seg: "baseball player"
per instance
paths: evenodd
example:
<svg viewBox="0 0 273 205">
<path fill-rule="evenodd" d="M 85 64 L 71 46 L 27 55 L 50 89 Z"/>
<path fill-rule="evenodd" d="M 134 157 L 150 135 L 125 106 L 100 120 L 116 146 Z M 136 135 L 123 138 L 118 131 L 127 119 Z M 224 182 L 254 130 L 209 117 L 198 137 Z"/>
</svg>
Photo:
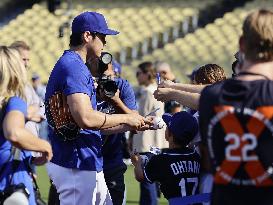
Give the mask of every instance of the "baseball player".
<svg viewBox="0 0 273 205">
<path fill-rule="evenodd" d="M 145 119 L 137 114 L 118 114 L 108 115 L 97 111 L 96 92 L 92 76 L 89 70 L 85 64 L 88 58 L 96 63 L 106 43 L 106 35 L 117 35 L 119 32 L 109 29 L 105 19 L 103 15 L 95 12 L 84 12 L 73 19 L 72 26 L 72 33 L 70 37 L 70 49 L 65 51 L 53 68 L 48 83 L 46 91 L 46 111 L 48 122 L 50 126 L 49 133 L 49 138 L 52 145 L 54 156 L 51 161 L 47 166 L 48 174 L 56 187 L 59 195 L 61 205 L 96 204 L 112 204 L 109 195 L 102 170 L 103 163 L 101 149 L 102 146 L 101 131 L 109 128 L 122 126 L 126 124 L 133 128 L 139 128 L 145 125 Z"/>
<path fill-rule="evenodd" d="M 199 154 L 193 149 L 186 147 L 189 143 L 198 132 L 198 125 L 196 119 L 190 114 L 184 111 L 174 114 L 173 116 L 169 114 L 164 114 L 162 117 L 167 126 L 165 137 L 169 144 L 169 148 L 160 154 L 152 156 L 146 164 L 142 162 L 141 155 L 135 154 L 130 157 L 135 167 L 135 176 L 138 181 L 159 182 L 162 193 L 167 200 L 176 197 L 180 197 L 189 196 L 197 194 L 199 182 L 200 160 Z"/>
</svg>

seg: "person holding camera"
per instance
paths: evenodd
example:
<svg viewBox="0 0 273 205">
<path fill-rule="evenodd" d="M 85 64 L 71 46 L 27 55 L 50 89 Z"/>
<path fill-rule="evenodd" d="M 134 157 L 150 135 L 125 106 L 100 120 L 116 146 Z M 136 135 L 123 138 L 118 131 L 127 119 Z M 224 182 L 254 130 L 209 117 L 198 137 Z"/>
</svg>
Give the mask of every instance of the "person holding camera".
<svg viewBox="0 0 273 205">
<path fill-rule="evenodd" d="M 50 144 L 46 141 L 35 136 L 25 128 L 25 119 L 27 115 L 27 106 L 26 102 L 25 89 L 27 82 L 27 75 L 23 63 L 17 50 L 4 46 L 0 46 L 0 75 L 3 77 L 0 82 L 0 117 L 1 121 L 0 132 L 0 196 L 0 204 L 11 205 L 36 205 L 35 197 L 33 187 L 32 180 L 29 174 L 29 170 L 30 163 L 34 163 L 38 165 L 44 164 L 52 158 L 52 150 Z M 39 157 L 33 158 L 30 151 L 40 152 L 42 154 Z"/>
<path fill-rule="evenodd" d="M 72 204 L 112 204 L 108 190 L 104 179 L 103 168 L 103 163 L 101 149 L 103 142 L 101 138 L 101 131 L 112 132 L 108 128 L 114 129 L 118 127 L 127 126 L 133 129 L 137 129 L 150 124 L 149 120 L 135 113 L 127 114 L 116 114 L 110 115 L 97 111 L 96 93 L 93 78 L 88 68 L 85 64 L 87 59 L 93 62 L 97 62 L 106 43 L 106 35 L 116 35 L 119 33 L 108 28 L 106 21 L 103 15 L 95 12 L 84 12 L 74 18 L 72 25 L 72 33 L 70 37 L 70 49 L 65 51 L 54 67 L 49 78 L 46 91 L 46 113 L 49 125 L 49 136 L 52 146 L 54 155 L 50 163 L 47 164 L 48 173 L 59 194 L 60 201 L 61 205 Z M 95 69 L 96 65 L 90 68 Z"/>
<path fill-rule="evenodd" d="M 137 113 L 137 108 L 133 89 L 127 80 L 119 77 L 121 71 L 119 65 L 112 59 L 112 55 L 110 53 L 104 52 L 100 59 L 106 59 L 108 55 L 108 57 L 111 61 L 104 62 L 104 63 L 100 61 L 98 69 L 98 72 L 94 72 L 93 68 L 92 76 L 96 76 L 97 87 L 98 105 L 98 110 L 104 113 L 111 114 L 117 113 L 122 114 Z M 109 135 L 102 135 L 103 143 L 102 149 L 103 159 L 103 169 L 105 180 L 111 196 L 114 205 L 121 205 L 126 203 L 126 196 L 124 178 L 124 174 L 127 168 L 123 161 L 123 137 L 125 137 L 125 132 Z"/>
</svg>

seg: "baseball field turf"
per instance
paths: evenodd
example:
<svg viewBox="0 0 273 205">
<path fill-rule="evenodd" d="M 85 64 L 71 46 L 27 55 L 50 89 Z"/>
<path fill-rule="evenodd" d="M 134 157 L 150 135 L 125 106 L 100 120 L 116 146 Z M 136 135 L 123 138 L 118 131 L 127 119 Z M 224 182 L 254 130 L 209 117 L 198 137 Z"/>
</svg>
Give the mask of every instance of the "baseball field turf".
<svg viewBox="0 0 273 205">
<path fill-rule="evenodd" d="M 127 203 L 125 204 L 138 204 L 139 198 L 139 185 L 137 181 L 135 179 L 133 173 L 133 166 L 128 166 L 128 168 L 126 172 L 125 177 L 127 192 Z M 37 167 L 38 180 L 38 184 L 42 195 L 42 197 L 46 202 L 47 200 L 49 188 L 49 179 L 47 175 L 46 170 L 44 166 L 40 166 L 42 167 Z M 160 197 L 159 204 L 161 205 L 168 204 L 166 199 L 161 195 L 161 199 Z"/>
</svg>

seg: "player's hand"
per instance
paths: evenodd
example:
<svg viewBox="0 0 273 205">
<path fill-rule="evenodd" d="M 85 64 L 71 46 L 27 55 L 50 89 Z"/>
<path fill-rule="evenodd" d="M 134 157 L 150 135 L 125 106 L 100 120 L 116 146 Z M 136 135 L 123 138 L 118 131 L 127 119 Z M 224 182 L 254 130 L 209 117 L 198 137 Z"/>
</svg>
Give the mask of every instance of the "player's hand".
<svg viewBox="0 0 273 205">
<path fill-rule="evenodd" d="M 166 81 L 162 81 L 158 86 L 158 88 L 172 88 L 172 87 L 175 83 L 169 80 L 164 80 Z"/>
<path fill-rule="evenodd" d="M 144 117 L 136 113 L 129 113 L 131 114 L 126 114 L 127 116 L 126 120 L 126 124 L 130 126 L 133 130 L 136 130 L 142 127 L 143 126 L 145 126 L 145 121 L 147 121 Z"/>
<path fill-rule="evenodd" d="M 152 130 L 156 130 L 153 128 L 154 122 L 154 120 L 155 116 L 148 116 L 146 117 L 145 118 L 145 125 L 144 125 L 138 129 L 136 130 L 139 131 Z"/>
<path fill-rule="evenodd" d="M 174 89 L 168 88 L 159 88 L 154 92 L 153 96 L 154 94 L 155 99 L 159 100 L 157 101 L 166 102 L 172 100 L 170 95 L 172 90 Z"/>
</svg>

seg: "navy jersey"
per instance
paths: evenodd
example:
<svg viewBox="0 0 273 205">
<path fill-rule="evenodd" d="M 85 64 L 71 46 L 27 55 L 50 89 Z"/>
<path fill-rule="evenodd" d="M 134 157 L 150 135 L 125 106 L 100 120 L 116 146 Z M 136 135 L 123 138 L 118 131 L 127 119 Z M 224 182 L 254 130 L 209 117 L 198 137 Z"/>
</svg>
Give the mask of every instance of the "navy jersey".
<svg viewBox="0 0 273 205">
<path fill-rule="evenodd" d="M 267 80 L 243 81 L 231 79 L 208 87 L 202 92 L 200 102 L 200 130 L 203 141 L 207 147 L 214 174 L 214 185 L 213 204 L 273 204 L 273 182 L 272 178 L 273 168 L 272 166 L 273 160 L 272 150 L 273 146 L 273 94 L 273 82 Z M 226 197 L 232 199 L 232 202 L 225 201 Z"/>
<path fill-rule="evenodd" d="M 146 165 L 144 169 L 144 174 L 145 178 L 148 182 L 152 183 L 156 181 L 160 183 L 160 188 L 165 198 L 168 199 L 178 197 L 190 196 L 193 195 L 198 194 L 199 181 L 200 163 L 200 156 L 195 150 L 187 148 L 179 149 L 166 149 L 162 154 L 152 156 Z"/>
</svg>

